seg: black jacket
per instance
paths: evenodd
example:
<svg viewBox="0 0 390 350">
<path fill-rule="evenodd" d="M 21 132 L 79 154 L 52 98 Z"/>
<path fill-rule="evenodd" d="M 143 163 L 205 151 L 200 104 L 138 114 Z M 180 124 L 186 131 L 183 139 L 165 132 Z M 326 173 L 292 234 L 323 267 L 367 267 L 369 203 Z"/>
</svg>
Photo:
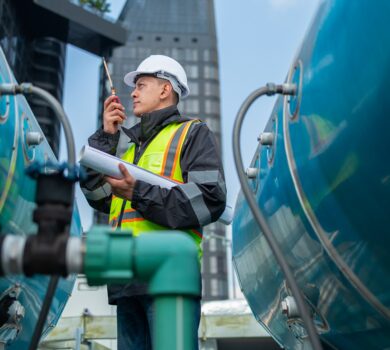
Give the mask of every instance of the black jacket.
<svg viewBox="0 0 390 350">
<path fill-rule="evenodd" d="M 184 184 L 167 189 L 138 180 L 133 191 L 132 206 L 146 219 L 172 229 L 180 229 L 193 228 L 206 225 L 217 220 L 224 210 L 226 202 L 226 189 L 221 159 L 214 135 L 203 122 L 193 123 L 188 132 L 181 154 L 181 166 Z M 192 119 L 181 116 L 175 105 L 141 116 L 141 122 L 129 129 L 122 128 L 123 131 L 136 146 L 136 153 L 134 163 L 136 164 L 149 143 L 163 127 L 173 122 L 183 122 Z M 86 169 L 88 176 L 87 180 L 81 182 L 81 187 L 90 205 L 94 208 L 105 213 L 109 213 L 111 198 L 110 186 L 104 182 L 103 176 L 90 169 Z M 88 140 L 89 145 L 112 155 L 116 155 L 119 138 L 119 132 L 113 136 L 99 129 Z M 141 294 L 134 291 L 124 294 L 128 295 Z M 109 302 L 113 302 L 112 297 Z"/>
<path fill-rule="evenodd" d="M 217 220 L 225 208 L 226 192 L 223 169 L 219 151 L 214 136 L 205 123 L 201 122 L 193 124 L 188 133 L 181 154 L 181 166 L 184 182 L 189 184 L 177 185 L 170 190 L 138 180 L 135 185 L 132 201 L 132 207 L 138 211 L 144 218 L 161 225 L 174 229 L 192 228 L 206 225 Z M 129 137 L 130 141 L 136 144 L 136 155 L 134 163 L 136 164 L 146 147 L 162 128 L 173 122 L 190 120 L 189 118 L 181 117 L 175 105 L 143 116 L 141 122 L 129 129 L 123 128 L 124 133 Z M 94 208 L 105 213 L 109 213 L 111 198 L 111 192 L 106 184 L 105 191 L 100 191 L 105 184 L 102 176 L 91 169 L 87 169 L 88 176 L 87 180 L 81 182 L 82 189 L 90 205 Z M 90 146 L 115 156 L 120 132 L 114 135 L 108 134 L 99 128 L 88 140 Z M 200 192 L 191 188 L 195 183 Z"/>
</svg>

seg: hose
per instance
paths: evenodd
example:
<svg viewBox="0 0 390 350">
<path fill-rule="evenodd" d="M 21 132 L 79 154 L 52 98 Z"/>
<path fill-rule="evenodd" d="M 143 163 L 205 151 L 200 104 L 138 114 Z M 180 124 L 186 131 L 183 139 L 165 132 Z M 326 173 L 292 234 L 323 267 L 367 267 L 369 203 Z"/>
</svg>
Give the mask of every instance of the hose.
<svg viewBox="0 0 390 350">
<path fill-rule="evenodd" d="M 241 153 L 241 137 L 240 137 L 243 120 L 249 108 L 256 99 L 264 95 L 270 96 L 275 94 L 294 95 L 296 89 L 295 85 L 291 84 L 276 85 L 270 83 L 263 87 L 257 89 L 248 96 L 241 106 L 236 117 L 233 129 L 233 152 L 236 168 L 243 193 L 248 203 L 254 217 L 260 229 L 263 233 L 282 271 L 294 297 L 301 317 L 304 323 L 309 339 L 314 350 L 321 350 L 322 346 L 313 321 L 311 317 L 307 306 L 293 274 L 270 228 L 269 227 L 261 210 L 256 203 L 255 198 L 250 189 L 244 172 L 244 168 Z"/>
<path fill-rule="evenodd" d="M 35 86 L 30 83 L 14 84 L 8 83 L 0 84 L 0 96 L 3 95 L 30 94 L 34 94 L 40 97 L 46 101 L 50 105 L 61 124 L 63 128 L 67 147 L 68 158 L 68 162 L 71 168 L 74 168 L 76 161 L 75 144 L 70 122 L 65 113 L 60 103 L 49 93 L 43 89 Z"/>
<path fill-rule="evenodd" d="M 48 313 L 49 312 L 53 297 L 55 293 L 57 285 L 59 280 L 59 276 L 51 276 L 50 279 L 46 294 L 42 306 L 37 323 L 36 324 L 29 347 L 29 350 L 36 350 L 38 346 L 42 333 L 42 331 L 46 321 Z"/>
<path fill-rule="evenodd" d="M 65 113 L 60 103 L 49 93 L 43 89 L 37 87 L 30 84 L 26 84 L 27 90 L 26 91 L 34 94 L 41 97 L 49 103 L 55 113 L 63 128 L 66 142 L 68 158 L 68 162 L 71 168 L 75 167 L 76 160 L 75 143 L 70 122 Z M 21 84 L 22 87 L 25 84 Z"/>
</svg>

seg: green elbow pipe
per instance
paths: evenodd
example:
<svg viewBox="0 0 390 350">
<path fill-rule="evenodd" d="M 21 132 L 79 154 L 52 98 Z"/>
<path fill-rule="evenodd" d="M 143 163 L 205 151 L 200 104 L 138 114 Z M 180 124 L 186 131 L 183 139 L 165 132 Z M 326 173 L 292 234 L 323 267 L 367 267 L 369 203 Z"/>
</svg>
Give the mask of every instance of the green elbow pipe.
<svg viewBox="0 0 390 350">
<path fill-rule="evenodd" d="M 145 233 L 137 237 L 133 237 L 130 231 L 118 231 L 112 232 L 110 227 L 94 226 L 87 235 L 83 270 L 90 285 L 100 285 L 108 283 L 129 283 L 134 278 L 148 282 L 150 295 L 154 297 L 155 312 L 153 341 L 155 350 L 193 350 L 194 339 L 193 319 L 196 299 L 201 296 L 200 271 L 197 246 L 185 232 L 171 231 L 159 231 L 155 233 Z"/>
<path fill-rule="evenodd" d="M 196 246 L 193 241 L 185 232 L 160 231 L 157 233 L 149 233 L 141 235 L 135 239 L 134 272 L 138 278 L 149 282 L 149 293 L 153 295 L 167 294 L 182 295 L 186 295 L 196 297 L 200 296 L 200 277 L 198 256 L 198 252 Z"/>
</svg>

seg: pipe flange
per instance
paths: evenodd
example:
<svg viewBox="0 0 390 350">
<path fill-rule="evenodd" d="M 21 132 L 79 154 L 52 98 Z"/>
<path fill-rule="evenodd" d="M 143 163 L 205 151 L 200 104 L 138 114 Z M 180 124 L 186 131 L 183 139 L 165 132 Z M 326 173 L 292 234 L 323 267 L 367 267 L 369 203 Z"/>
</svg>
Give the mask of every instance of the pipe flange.
<svg viewBox="0 0 390 350">
<path fill-rule="evenodd" d="M 286 116 L 288 116 L 290 120 L 296 121 L 298 118 L 301 104 L 302 94 L 303 67 L 302 61 L 299 58 L 292 67 L 290 71 L 287 79 L 287 83 L 295 85 L 295 89 L 296 93 L 285 96 L 286 103 L 284 105 Z"/>
</svg>

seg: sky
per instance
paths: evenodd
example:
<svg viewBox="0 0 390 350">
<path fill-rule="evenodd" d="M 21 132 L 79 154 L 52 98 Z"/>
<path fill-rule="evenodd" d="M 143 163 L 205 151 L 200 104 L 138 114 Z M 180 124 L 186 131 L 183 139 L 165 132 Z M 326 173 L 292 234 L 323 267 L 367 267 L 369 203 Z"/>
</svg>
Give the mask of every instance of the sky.
<svg viewBox="0 0 390 350">
<path fill-rule="evenodd" d="M 269 82 L 282 83 L 284 80 L 321 0 L 214 0 L 219 58 L 219 66 L 221 97 L 222 150 L 228 194 L 228 201 L 233 207 L 239 190 L 239 184 L 235 169 L 232 150 L 232 130 L 236 114 L 246 97 L 253 91 Z M 101 58 L 69 45 L 68 44 L 64 94 L 64 107 L 72 125 L 78 152 L 97 127 L 98 78 L 98 69 Z M 269 97 L 256 101 L 248 113 L 242 129 L 242 153 L 245 167 L 248 167 L 257 147 L 257 136 L 262 132 L 272 110 L 275 99 Z M 88 230 L 92 222 L 92 212 L 78 188 L 77 199 L 84 230 Z M 112 16 L 116 18 L 125 0 L 112 0 Z M 61 145 L 61 159 L 66 159 L 66 148 L 62 138 Z"/>
</svg>

